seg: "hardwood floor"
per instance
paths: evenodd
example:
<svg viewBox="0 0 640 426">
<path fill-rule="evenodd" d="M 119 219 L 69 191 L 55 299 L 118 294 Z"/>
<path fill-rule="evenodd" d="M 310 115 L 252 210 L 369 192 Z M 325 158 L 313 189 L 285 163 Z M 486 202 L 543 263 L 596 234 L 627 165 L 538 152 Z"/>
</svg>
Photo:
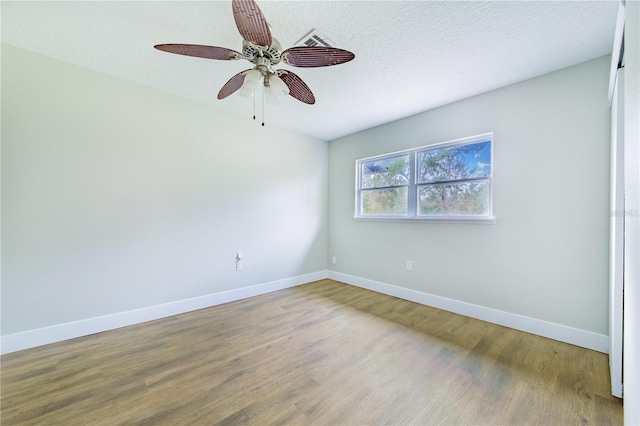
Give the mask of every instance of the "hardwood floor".
<svg viewBox="0 0 640 426">
<path fill-rule="evenodd" d="M 622 402 L 610 395 L 607 355 L 331 281 L 326 280 L 134 326 L 4 355 L 1 359 L 1 425 L 20 424 L 72 425 L 77 424 L 147 424 L 151 425 L 220 424 L 368 425 L 373 424 L 494 424 L 513 425 L 622 424 Z"/>
</svg>

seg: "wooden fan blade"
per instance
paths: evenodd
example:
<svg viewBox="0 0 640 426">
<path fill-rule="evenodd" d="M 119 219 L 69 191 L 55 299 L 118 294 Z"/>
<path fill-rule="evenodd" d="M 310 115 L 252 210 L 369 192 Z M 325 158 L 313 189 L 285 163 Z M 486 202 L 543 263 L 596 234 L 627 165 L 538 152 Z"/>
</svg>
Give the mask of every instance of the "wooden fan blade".
<svg viewBox="0 0 640 426">
<path fill-rule="evenodd" d="M 284 62 L 290 65 L 298 67 L 317 67 L 337 65 L 350 61 L 356 56 L 352 53 L 342 49 L 330 47 L 319 46 L 303 47 L 293 47 L 284 51 L 281 56 Z"/>
<path fill-rule="evenodd" d="M 241 88 L 244 82 L 245 77 L 247 70 L 245 70 L 231 77 L 220 90 L 217 96 L 218 99 L 223 99 L 229 96 Z"/>
<path fill-rule="evenodd" d="M 236 25 L 242 37 L 247 41 L 257 46 L 265 48 L 270 47 L 272 42 L 272 38 L 268 24 L 260 9 L 254 0 L 232 0 L 233 13 Z"/>
<path fill-rule="evenodd" d="M 233 50 L 221 47 L 200 45 L 188 44 L 160 44 L 153 47 L 159 50 L 175 54 L 219 60 L 233 60 L 242 58 L 242 54 Z"/>
<path fill-rule="evenodd" d="M 290 96 L 291 96 L 300 101 L 311 105 L 315 103 L 315 97 L 310 89 L 302 79 L 295 74 L 289 71 L 285 70 L 279 70 L 278 73 L 279 76 L 288 87 Z"/>
</svg>

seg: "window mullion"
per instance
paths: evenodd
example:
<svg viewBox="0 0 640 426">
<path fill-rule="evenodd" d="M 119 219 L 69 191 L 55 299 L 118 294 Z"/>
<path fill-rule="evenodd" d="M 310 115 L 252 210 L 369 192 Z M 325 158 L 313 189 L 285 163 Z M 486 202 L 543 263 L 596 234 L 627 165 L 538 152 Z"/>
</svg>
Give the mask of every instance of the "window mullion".
<svg viewBox="0 0 640 426">
<path fill-rule="evenodd" d="M 469 178 L 449 180 L 435 181 L 430 181 L 418 184 L 415 185 L 417 186 L 437 185 L 448 184 L 452 184 L 469 182 L 484 181 L 488 181 L 490 178 L 486 176 L 483 177 Z"/>
<path fill-rule="evenodd" d="M 361 192 L 372 191 L 388 189 L 400 188 L 409 187 L 408 183 L 407 185 L 402 185 L 384 186 L 368 188 L 364 188 L 360 189 Z"/>
<path fill-rule="evenodd" d="M 409 153 L 410 156 L 409 161 L 410 169 L 409 178 L 408 193 L 408 197 L 407 216 L 417 216 L 417 199 L 416 180 L 417 169 L 416 158 L 417 158 L 415 149 Z"/>
</svg>

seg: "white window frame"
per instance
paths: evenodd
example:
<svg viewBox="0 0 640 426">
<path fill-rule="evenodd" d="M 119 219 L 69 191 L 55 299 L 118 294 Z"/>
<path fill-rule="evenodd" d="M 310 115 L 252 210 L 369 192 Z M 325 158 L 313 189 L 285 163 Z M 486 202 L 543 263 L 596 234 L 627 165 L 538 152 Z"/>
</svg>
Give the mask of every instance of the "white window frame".
<svg viewBox="0 0 640 426">
<path fill-rule="evenodd" d="M 496 222 L 493 211 L 494 153 L 494 136 L 492 132 L 468 137 L 419 147 L 360 159 L 355 161 L 355 208 L 354 219 L 365 221 L 430 222 L 443 222 L 492 223 Z M 487 141 L 491 143 L 491 173 L 486 178 L 489 182 L 489 200 L 488 213 L 484 215 L 418 215 L 418 209 L 417 192 L 419 187 L 425 184 L 417 184 L 418 165 L 417 160 L 419 152 L 466 145 Z M 361 188 L 361 167 L 363 163 L 401 156 L 409 154 L 410 178 L 407 186 L 408 196 L 407 215 L 361 215 L 362 192 L 375 189 L 373 188 Z M 471 181 L 475 179 L 457 180 L 457 182 Z"/>
</svg>

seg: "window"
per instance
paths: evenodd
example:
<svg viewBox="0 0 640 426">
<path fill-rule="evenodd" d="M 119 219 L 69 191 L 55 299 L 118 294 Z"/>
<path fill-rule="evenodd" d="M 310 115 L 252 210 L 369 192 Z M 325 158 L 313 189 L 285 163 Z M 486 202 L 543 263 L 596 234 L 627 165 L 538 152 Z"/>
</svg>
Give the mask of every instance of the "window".
<svg viewBox="0 0 640 426">
<path fill-rule="evenodd" d="M 356 162 L 357 177 L 356 192 L 356 218 L 385 219 L 440 220 L 492 221 L 492 133 L 474 137 L 360 160 Z"/>
</svg>

